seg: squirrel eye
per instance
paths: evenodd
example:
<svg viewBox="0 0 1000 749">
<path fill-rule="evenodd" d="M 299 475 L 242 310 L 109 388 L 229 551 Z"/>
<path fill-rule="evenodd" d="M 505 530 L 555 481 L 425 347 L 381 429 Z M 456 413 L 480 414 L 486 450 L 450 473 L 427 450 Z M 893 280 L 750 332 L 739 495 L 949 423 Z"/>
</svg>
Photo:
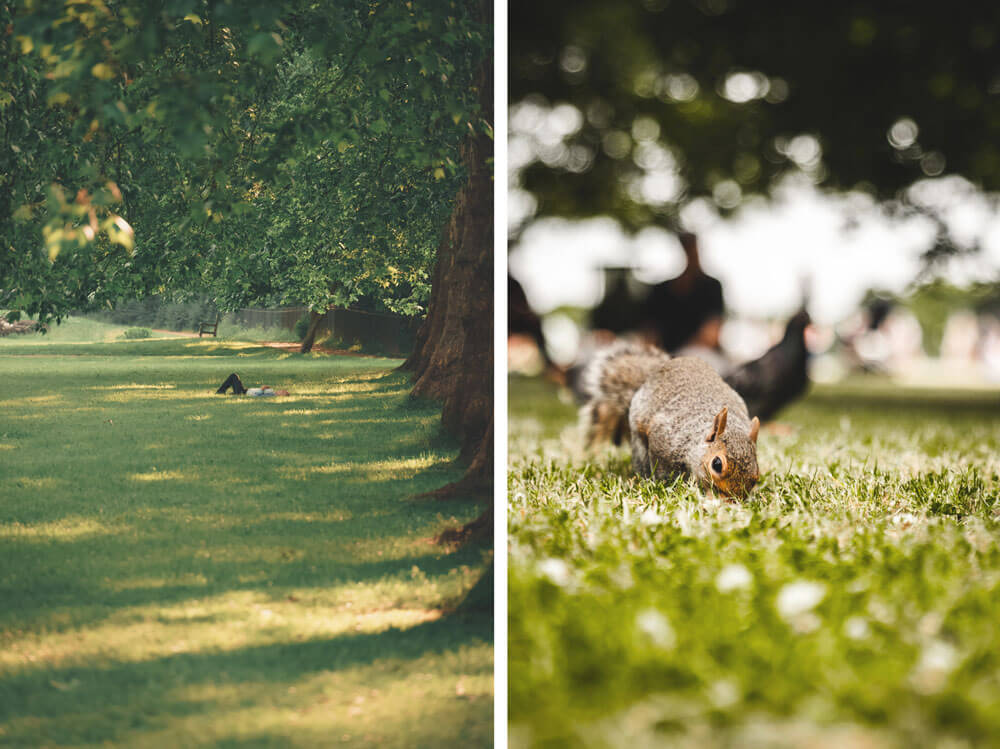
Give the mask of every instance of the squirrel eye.
<svg viewBox="0 0 1000 749">
<path fill-rule="evenodd" d="M 711 463 L 711 467 L 714 472 L 721 474 L 723 467 L 722 461 L 720 457 L 714 457 Z"/>
</svg>

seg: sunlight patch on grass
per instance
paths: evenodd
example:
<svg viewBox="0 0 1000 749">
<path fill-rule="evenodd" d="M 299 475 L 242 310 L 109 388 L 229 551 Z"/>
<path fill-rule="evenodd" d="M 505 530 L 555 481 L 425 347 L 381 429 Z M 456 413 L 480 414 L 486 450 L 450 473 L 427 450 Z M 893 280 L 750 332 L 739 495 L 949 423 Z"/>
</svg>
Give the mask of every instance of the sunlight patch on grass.
<svg viewBox="0 0 1000 749">
<path fill-rule="evenodd" d="M 0 401 L 0 407 L 13 407 L 22 406 L 25 404 L 53 404 L 65 402 L 65 397 L 61 394 L 51 394 L 42 396 L 28 396 L 19 398 Z"/>
<path fill-rule="evenodd" d="M 286 478 L 297 480 L 306 480 L 315 475 L 335 475 L 360 472 L 372 480 L 382 480 L 394 478 L 410 478 L 419 471 L 446 462 L 440 456 L 425 455 L 416 458 L 363 462 L 330 463 L 316 466 L 296 467 L 284 467 L 279 469 L 279 474 Z"/>
<path fill-rule="evenodd" d="M 122 528 L 100 523 L 90 518 L 70 517 L 55 521 L 29 524 L 16 522 L 0 525 L 0 537 L 11 539 L 16 538 L 43 538 L 57 540 L 72 540 L 90 536 L 118 534 Z"/>
<path fill-rule="evenodd" d="M 183 344 L 187 348 L 193 348 L 213 352 L 221 350 L 227 350 L 238 351 L 255 348 L 261 348 L 260 343 L 250 342 L 227 341 L 223 342 L 211 342 L 200 339 Z"/>
<path fill-rule="evenodd" d="M 350 381 L 331 384 L 326 390 L 326 392 L 338 394 L 346 394 L 373 393 L 382 389 L 386 386 L 380 382 L 362 381 L 358 378 Z"/>
<path fill-rule="evenodd" d="M 9 450 L 16 449 L 17 445 L 12 444 L 8 443 L 0 443 L 0 450 Z"/>
<path fill-rule="evenodd" d="M 146 482 L 167 481 L 183 480 L 184 481 L 196 481 L 198 477 L 196 473 L 188 471 L 174 470 L 155 470 L 143 473 L 134 473 L 129 475 L 129 478 L 134 481 Z"/>
<path fill-rule="evenodd" d="M 108 403 L 132 403 L 144 401 L 174 401 L 211 400 L 216 397 L 214 391 L 207 388 L 203 390 L 187 390 L 183 391 L 159 389 L 134 389 L 109 392 L 101 400 Z"/>
<path fill-rule="evenodd" d="M 440 618 L 442 610 L 410 607 L 383 607 L 360 610 L 355 607 L 324 603 L 308 592 L 277 600 L 265 593 L 249 591 L 236 591 L 199 599 L 191 599 L 178 604 L 137 607 L 118 611 L 106 620 L 85 629 L 7 637 L 0 655 L 0 673 L 49 668 L 65 668 L 103 662 L 133 663 L 180 654 L 235 652 L 241 649 L 294 641 L 301 642 L 347 634 L 380 632 L 392 627 L 404 629 Z M 136 578 L 126 582 L 126 589 L 204 583 L 197 580 L 185 583 L 178 579 Z"/>
<path fill-rule="evenodd" d="M 332 509 L 324 512 L 273 512 L 260 515 L 259 523 L 266 523 L 277 521 L 312 523 L 320 523 L 343 522 L 349 520 L 353 517 L 353 513 L 344 509 Z"/>
</svg>

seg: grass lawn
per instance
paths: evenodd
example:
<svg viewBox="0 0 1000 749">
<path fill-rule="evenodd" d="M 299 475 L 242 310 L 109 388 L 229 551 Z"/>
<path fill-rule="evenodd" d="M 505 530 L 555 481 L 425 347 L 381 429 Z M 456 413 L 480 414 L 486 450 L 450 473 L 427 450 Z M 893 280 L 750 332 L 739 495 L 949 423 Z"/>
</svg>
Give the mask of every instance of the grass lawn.
<svg viewBox="0 0 1000 749">
<path fill-rule="evenodd" d="M 73 343 L 112 342 L 124 340 L 124 332 L 133 326 L 108 324 L 80 317 L 71 316 L 64 319 L 61 324 L 51 324 L 46 334 L 34 333 L 13 335 L 0 339 L 0 353 L 26 346 L 47 346 L 53 343 Z M 192 333 L 178 333 L 162 331 L 150 331 L 150 338 L 174 338 L 189 337 Z"/>
<path fill-rule="evenodd" d="M 492 619 L 484 615 L 448 613 L 486 569 L 487 549 L 447 549 L 431 542 L 437 532 L 475 517 L 483 508 L 472 503 L 436 503 L 409 499 L 457 478 L 461 471 L 450 464 L 457 445 L 440 430 L 436 405 L 408 401 L 408 378 L 392 371 L 398 360 L 290 354 L 250 345 L 192 339 L 83 344 L 0 339 L 0 640 L 0 746 L 304 746 L 488 746 L 492 739 Z M 233 370 L 247 383 L 286 387 L 290 398 L 256 399 L 213 395 L 218 385 Z"/>
<path fill-rule="evenodd" d="M 762 429 L 759 458 L 763 479 L 751 499 L 741 505 L 704 496 L 686 483 L 663 485 L 631 476 L 628 450 L 611 448 L 588 459 L 576 434 L 576 407 L 545 382 L 513 378 L 510 385 L 509 567 L 509 671 L 512 746 L 850 747 L 993 746 L 1000 744 L 1000 425 L 998 393 L 906 391 L 881 381 L 820 388 L 781 415 L 779 425 Z"/>
</svg>

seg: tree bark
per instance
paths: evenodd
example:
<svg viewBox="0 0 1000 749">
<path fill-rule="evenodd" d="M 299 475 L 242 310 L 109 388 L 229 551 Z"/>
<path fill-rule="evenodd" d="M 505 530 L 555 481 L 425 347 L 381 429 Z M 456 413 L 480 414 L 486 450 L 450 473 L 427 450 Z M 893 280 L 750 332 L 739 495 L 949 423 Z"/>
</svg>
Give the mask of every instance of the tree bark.
<svg viewBox="0 0 1000 749">
<path fill-rule="evenodd" d="M 493 453 L 493 177 L 489 163 L 493 150 L 493 140 L 479 129 L 467 138 L 460 152 L 469 177 L 455 199 L 453 211 L 439 247 L 427 317 L 419 330 L 414 351 L 401 368 L 414 372 L 413 396 L 442 400 L 442 425 L 460 438 L 461 448 L 458 460 L 469 466 L 464 478 L 430 494 L 437 498 L 487 493 L 492 485 Z M 476 82 L 483 119 L 493 122 L 493 67 L 490 53 L 479 72 Z M 487 8 L 483 8 L 483 18 L 489 18 Z"/>
<path fill-rule="evenodd" d="M 314 345 L 319 324 L 324 315 L 315 311 L 310 311 L 310 323 L 305 336 L 301 344 L 300 353 L 309 353 Z"/>
</svg>

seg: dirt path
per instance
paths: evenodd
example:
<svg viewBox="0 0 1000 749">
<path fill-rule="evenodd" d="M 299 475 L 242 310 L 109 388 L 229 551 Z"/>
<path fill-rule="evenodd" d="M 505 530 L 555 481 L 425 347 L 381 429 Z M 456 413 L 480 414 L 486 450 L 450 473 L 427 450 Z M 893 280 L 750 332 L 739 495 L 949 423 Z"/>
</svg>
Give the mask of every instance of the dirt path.
<svg viewBox="0 0 1000 749">
<path fill-rule="evenodd" d="M 168 337 L 175 338 L 197 338 L 199 337 L 197 333 L 165 330 L 161 329 L 150 329 L 155 333 Z"/>
</svg>

